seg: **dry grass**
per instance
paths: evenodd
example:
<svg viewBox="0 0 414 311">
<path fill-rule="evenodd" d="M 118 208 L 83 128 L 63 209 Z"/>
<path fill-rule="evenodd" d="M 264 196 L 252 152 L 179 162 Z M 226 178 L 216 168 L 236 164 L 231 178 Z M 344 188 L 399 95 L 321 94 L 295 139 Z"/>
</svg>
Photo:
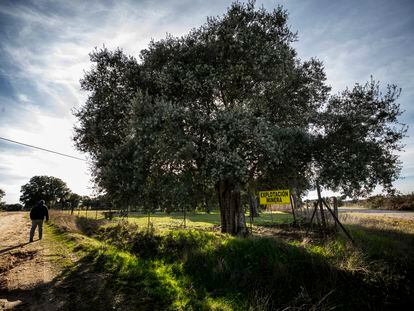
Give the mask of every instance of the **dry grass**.
<svg viewBox="0 0 414 311">
<path fill-rule="evenodd" d="M 351 214 L 341 214 L 341 221 L 347 224 L 354 225 L 358 225 L 363 226 L 367 228 L 381 230 L 390 230 L 410 234 L 414 234 L 414 220 L 410 219 L 396 218 L 384 216 L 378 216 L 362 214 L 356 213 Z"/>
<path fill-rule="evenodd" d="M 57 210 L 50 210 L 49 214 L 51 219 L 53 223 L 60 231 L 67 232 L 85 234 L 92 234 L 99 227 L 107 225 L 110 221 L 103 219 L 97 219 L 99 220 L 92 219 L 88 219 L 84 217 L 79 217 Z"/>
</svg>

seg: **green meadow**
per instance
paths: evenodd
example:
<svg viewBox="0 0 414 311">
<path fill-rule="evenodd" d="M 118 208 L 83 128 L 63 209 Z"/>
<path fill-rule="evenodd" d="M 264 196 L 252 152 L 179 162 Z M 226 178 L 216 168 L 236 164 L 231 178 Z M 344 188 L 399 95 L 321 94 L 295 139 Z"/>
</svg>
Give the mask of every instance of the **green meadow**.
<svg viewBox="0 0 414 311">
<path fill-rule="evenodd" d="M 99 220 L 57 213 L 52 216 L 53 222 L 48 228 L 48 232 L 61 248 L 74 254 L 78 259 L 65 268 L 58 286 L 53 289 L 56 295 L 70 292 L 70 300 L 79 303 L 83 311 L 93 306 L 97 310 L 108 310 L 108 307 L 118 310 L 368 310 L 406 309 L 413 301 L 412 295 L 414 276 L 412 260 L 414 253 L 414 234 L 411 222 L 354 218 L 347 221 L 346 226 L 356 242 L 352 244 L 342 233 L 322 236 L 316 229 L 306 234 L 306 228 L 292 226 L 290 215 L 283 213 L 264 213 L 254 221 L 253 234 L 246 238 L 233 237 L 219 232 L 219 217 L 218 213 L 204 214 L 188 213 L 184 229 L 182 214 L 159 214 L 151 215 L 149 227 L 147 215 L 136 215 L 127 219 Z M 70 310 L 70 302 L 62 306 L 63 310 Z"/>
</svg>

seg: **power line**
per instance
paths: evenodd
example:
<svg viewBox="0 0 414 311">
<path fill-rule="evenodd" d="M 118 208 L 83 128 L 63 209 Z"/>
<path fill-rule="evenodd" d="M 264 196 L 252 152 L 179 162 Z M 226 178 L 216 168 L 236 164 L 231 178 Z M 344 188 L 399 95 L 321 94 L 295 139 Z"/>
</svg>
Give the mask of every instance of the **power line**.
<svg viewBox="0 0 414 311">
<path fill-rule="evenodd" d="M 16 141 L 2 137 L 0 137 L 0 139 L 17 144 L 32 148 L 37 149 L 48 152 L 71 158 L 78 160 L 85 161 L 87 160 L 80 158 L 66 154 L 51 150 L 35 146 Z"/>
</svg>

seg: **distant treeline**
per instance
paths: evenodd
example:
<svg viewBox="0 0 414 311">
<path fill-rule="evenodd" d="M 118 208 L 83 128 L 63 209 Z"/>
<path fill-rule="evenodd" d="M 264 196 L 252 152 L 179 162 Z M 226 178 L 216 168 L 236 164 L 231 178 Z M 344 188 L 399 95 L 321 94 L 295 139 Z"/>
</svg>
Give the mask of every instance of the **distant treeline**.
<svg viewBox="0 0 414 311">
<path fill-rule="evenodd" d="M 20 211 L 24 210 L 24 206 L 21 204 L 18 203 L 14 204 L 0 204 L 0 210 L 7 211 Z"/>
<path fill-rule="evenodd" d="M 355 201 L 350 205 L 356 204 L 361 205 L 368 208 L 373 208 L 384 209 L 397 210 L 414 211 L 414 191 L 410 194 L 402 194 L 390 196 L 378 195 L 372 196 L 366 199 Z M 344 205 L 349 205 L 345 203 Z"/>
</svg>

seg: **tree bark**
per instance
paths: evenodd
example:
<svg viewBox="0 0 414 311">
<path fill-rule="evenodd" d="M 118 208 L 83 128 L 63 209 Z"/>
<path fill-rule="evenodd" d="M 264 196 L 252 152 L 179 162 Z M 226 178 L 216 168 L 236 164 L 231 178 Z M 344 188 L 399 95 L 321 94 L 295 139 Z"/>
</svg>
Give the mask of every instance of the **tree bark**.
<svg viewBox="0 0 414 311">
<path fill-rule="evenodd" d="M 250 191 L 249 191 L 248 195 L 249 197 L 249 201 L 250 213 L 251 217 L 258 217 L 260 216 L 258 212 L 258 203 L 255 195 L 254 192 Z"/>
<path fill-rule="evenodd" d="M 233 235 L 240 235 L 245 236 L 248 232 L 246 226 L 245 217 L 241 202 L 240 187 L 238 183 L 231 178 L 225 178 L 216 183 L 216 188 L 218 195 L 219 203 L 220 207 L 221 225 L 221 232 L 226 233 Z"/>
</svg>

